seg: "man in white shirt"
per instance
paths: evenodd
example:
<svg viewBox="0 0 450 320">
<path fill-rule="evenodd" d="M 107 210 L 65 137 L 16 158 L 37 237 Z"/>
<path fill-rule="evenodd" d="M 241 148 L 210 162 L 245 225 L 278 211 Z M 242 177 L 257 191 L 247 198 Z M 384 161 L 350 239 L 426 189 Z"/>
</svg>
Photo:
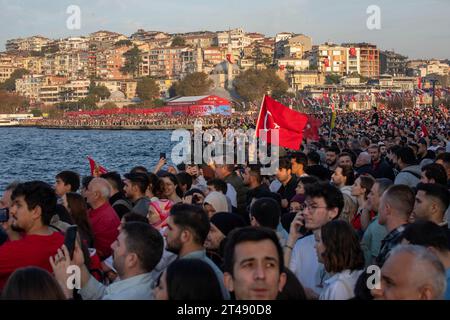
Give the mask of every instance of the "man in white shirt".
<svg viewBox="0 0 450 320">
<path fill-rule="evenodd" d="M 110 246 L 113 250 L 114 266 L 120 279 L 107 287 L 98 281 L 90 274 L 85 262 L 82 250 L 77 241 L 71 261 L 69 253 L 65 246 L 58 250 L 58 254 L 54 258 L 50 256 L 50 262 L 56 277 L 67 297 L 70 297 L 72 292 L 67 287 L 67 281 L 70 274 L 67 273 L 68 267 L 72 265 L 78 266 L 81 271 L 81 288 L 78 292 L 84 300 L 153 300 L 153 293 L 152 288 L 156 279 L 153 278 L 151 273 L 161 259 L 163 252 L 164 243 L 163 238 L 159 232 L 150 225 L 140 222 L 128 222 L 123 225 L 117 240 Z"/>
<path fill-rule="evenodd" d="M 319 263 L 315 247 L 315 241 L 314 236 L 311 232 L 319 229 L 329 221 L 337 219 L 342 211 L 344 204 L 344 199 L 340 190 L 334 186 L 327 183 L 320 183 L 313 186 L 307 190 L 305 202 L 306 208 L 298 213 L 292 222 L 288 239 L 285 248 L 285 263 L 294 273 L 307 291 L 307 295 L 311 298 L 317 298 L 320 294 L 323 283 L 318 283 L 318 280 L 322 281 L 326 280 L 326 277 L 318 277 L 317 274 L 323 269 L 323 265 Z"/>
</svg>

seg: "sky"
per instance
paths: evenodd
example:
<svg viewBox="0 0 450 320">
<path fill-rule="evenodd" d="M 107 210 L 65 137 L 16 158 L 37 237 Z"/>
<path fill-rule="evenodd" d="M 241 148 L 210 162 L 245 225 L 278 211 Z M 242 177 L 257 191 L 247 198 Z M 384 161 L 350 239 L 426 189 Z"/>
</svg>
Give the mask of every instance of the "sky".
<svg viewBox="0 0 450 320">
<path fill-rule="evenodd" d="M 349 42 L 369 42 L 377 44 L 382 50 L 394 50 L 412 59 L 429 58 L 450 59 L 450 20 L 448 16 L 450 9 L 450 0 L 272 0 L 57 0 L 0 0 L 0 51 L 4 51 L 6 40 L 14 38 L 41 35 L 51 38 L 84 35 L 100 30 L 115 31 L 129 36 L 138 29 L 165 31 L 172 33 L 204 30 L 215 31 L 239 27 L 249 32 L 259 32 L 271 37 L 280 32 L 289 32 L 302 33 L 312 37 L 314 45 L 328 41 L 336 43 Z M 81 30 L 69 30 L 65 24 L 70 15 L 65 12 L 70 5 L 78 5 L 81 10 Z M 371 4 L 380 7 L 380 30 L 369 30 L 366 23 L 370 15 L 366 11 Z"/>
</svg>

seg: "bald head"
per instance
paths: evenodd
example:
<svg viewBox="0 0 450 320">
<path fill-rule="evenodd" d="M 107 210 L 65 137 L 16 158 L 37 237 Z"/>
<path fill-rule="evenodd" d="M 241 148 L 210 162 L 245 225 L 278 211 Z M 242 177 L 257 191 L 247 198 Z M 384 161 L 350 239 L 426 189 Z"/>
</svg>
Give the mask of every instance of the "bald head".
<svg viewBox="0 0 450 320">
<path fill-rule="evenodd" d="M 356 167 L 360 167 L 364 165 L 370 164 L 371 162 L 371 157 L 369 153 L 367 152 L 361 152 L 358 157 L 355 164 Z"/>
<path fill-rule="evenodd" d="M 389 257 L 381 269 L 381 288 L 372 290 L 372 294 L 376 299 L 397 300 L 439 300 L 443 298 L 446 288 L 446 278 L 444 266 L 436 256 L 424 247 L 415 245 L 399 245 L 392 250 Z"/>
<path fill-rule="evenodd" d="M 95 209 L 107 202 L 111 194 L 111 187 L 107 180 L 103 178 L 94 178 L 89 184 L 85 194 L 88 203 Z"/>
</svg>

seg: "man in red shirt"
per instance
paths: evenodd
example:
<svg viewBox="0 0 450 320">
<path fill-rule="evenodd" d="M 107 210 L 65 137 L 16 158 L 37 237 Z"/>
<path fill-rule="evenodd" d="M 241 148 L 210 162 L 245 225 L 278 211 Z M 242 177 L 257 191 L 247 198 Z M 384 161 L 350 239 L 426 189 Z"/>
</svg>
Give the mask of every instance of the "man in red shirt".
<svg viewBox="0 0 450 320">
<path fill-rule="evenodd" d="M 57 197 L 54 190 L 48 184 L 38 181 L 33 181 L 20 184 L 15 188 L 11 196 L 12 202 L 10 213 L 12 220 L 11 228 L 23 234 L 21 239 L 13 241 L 11 239 L 0 247 L 0 291 L 1 291 L 10 275 L 18 268 L 29 266 L 35 266 L 40 267 L 52 272 L 52 269 L 49 262 L 49 257 L 54 255 L 64 242 L 64 237 L 61 233 L 52 231 L 49 227 L 50 221 L 55 212 Z"/>
<path fill-rule="evenodd" d="M 120 223 L 119 217 L 108 201 L 111 193 L 111 189 L 108 181 L 102 178 L 94 178 L 89 184 L 85 194 L 87 201 L 92 208 L 89 212 L 89 218 L 94 235 L 94 245 L 98 255 L 103 260 L 110 256 L 112 252 L 111 245 L 118 237 L 118 227 Z"/>
</svg>

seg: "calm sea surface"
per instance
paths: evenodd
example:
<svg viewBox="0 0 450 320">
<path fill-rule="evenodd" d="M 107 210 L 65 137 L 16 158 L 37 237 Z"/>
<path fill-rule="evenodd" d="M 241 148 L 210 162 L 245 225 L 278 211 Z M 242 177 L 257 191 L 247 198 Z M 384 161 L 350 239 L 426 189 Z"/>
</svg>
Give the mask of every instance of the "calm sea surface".
<svg viewBox="0 0 450 320">
<path fill-rule="evenodd" d="M 172 131 L 106 131 L 88 130 L 84 131 L 74 130 L 53 130 L 33 128 L 0 128 L 0 195 L 8 183 L 16 180 L 20 181 L 41 180 L 53 184 L 55 175 L 62 170 L 72 170 L 77 172 L 82 176 L 90 175 L 89 165 L 86 157 L 90 155 L 95 160 L 110 171 L 117 171 L 122 174 L 127 172 L 136 165 L 142 165 L 151 170 L 159 159 L 160 152 L 166 152 L 169 158 L 172 147 L 177 143 L 170 141 Z"/>
</svg>

